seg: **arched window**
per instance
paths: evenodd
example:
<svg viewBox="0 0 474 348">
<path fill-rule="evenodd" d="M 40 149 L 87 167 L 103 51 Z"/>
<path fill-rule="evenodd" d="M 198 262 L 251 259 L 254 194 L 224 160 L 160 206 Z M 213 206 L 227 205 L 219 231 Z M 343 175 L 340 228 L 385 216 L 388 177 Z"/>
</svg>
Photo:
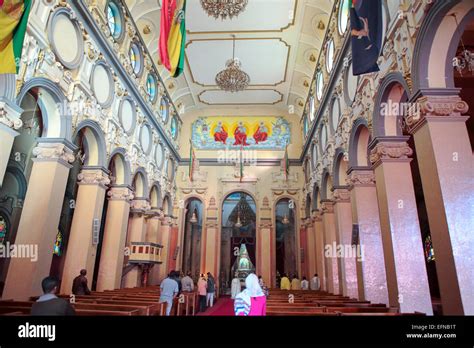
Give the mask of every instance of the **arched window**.
<svg viewBox="0 0 474 348">
<path fill-rule="evenodd" d="M 342 0 L 340 3 L 338 18 L 338 26 L 339 34 L 343 36 L 346 32 L 348 27 L 349 15 L 349 11 L 350 1 L 348 0 Z"/>
<path fill-rule="evenodd" d="M 156 101 L 157 93 L 157 86 L 156 79 L 154 75 L 150 73 L 151 74 L 148 74 L 146 85 L 146 89 L 148 97 L 149 102 L 153 103 Z"/>
<path fill-rule="evenodd" d="M 316 95 L 319 101 L 321 101 L 323 95 L 324 87 L 324 83 L 323 74 L 321 70 L 320 69 L 317 73 L 316 80 Z"/>
<path fill-rule="evenodd" d="M 121 37 L 123 30 L 123 25 L 122 27 L 123 20 L 121 12 L 119 7 L 114 1 L 110 1 L 108 4 L 106 12 L 107 18 L 108 27 L 112 36 L 114 39 L 118 39 Z"/>
<path fill-rule="evenodd" d="M 334 64 L 335 47 L 334 43 L 334 39 L 329 39 L 331 40 L 327 43 L 326 56 L 326 68 L 328 73 L 330 73 L 332 71 Z"/>
<path fill-rule="evenodd" d="M 165 123 L 165 125 L 168 121 L 169 115 L 169 103 L 166 97 L 162 97 L 160 105 L 160 112 L 163 123 Z"/>
<path fill-rule="evenodd" d="M 303 133 L 305 138 L 307 135 L 309 126 L 308 125 L 308 121 L 307 117 L 305 117 L 303 123 Z"/>
<path fill-rule="evenodd" d="M 310 122 L 312 123 L 314 121 L 315 113 L 315 99 L 313 94 L 310 98 L 309 103 L 309 114 Z"/>
<path fill-rule="evenodd" d="M 171 135 L 173 139 L 176 139 L 178 134 L 178 123 L 176 117 L 173 117 L 171 121 Z"/>
<path fill-rule="evenodd" d="M 133 71 L 136 75 L 140 75 L 142 70 L 143 62 L 143 57 L 140 49 L 136 43 L 133 43 L 130 48 L 129 53 L 129 57 L 130 61 Z"/>
</svg>

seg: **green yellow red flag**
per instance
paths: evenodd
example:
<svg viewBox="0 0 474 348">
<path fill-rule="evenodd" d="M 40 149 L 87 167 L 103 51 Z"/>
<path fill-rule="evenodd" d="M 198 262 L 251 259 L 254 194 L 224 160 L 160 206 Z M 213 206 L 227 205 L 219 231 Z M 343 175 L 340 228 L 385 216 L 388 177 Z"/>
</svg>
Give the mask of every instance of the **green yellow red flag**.
<svg viewBox="0 0 474 348">
<path fill-rule="evenodd" d="M 3 4 L 0 4 L 0 74 L 14 74 L 18 73 L 22 54 L 23 44 L 28 23 L 28 19 L 31 8 L 32 0 L 3 0 Z"/>
</svg>

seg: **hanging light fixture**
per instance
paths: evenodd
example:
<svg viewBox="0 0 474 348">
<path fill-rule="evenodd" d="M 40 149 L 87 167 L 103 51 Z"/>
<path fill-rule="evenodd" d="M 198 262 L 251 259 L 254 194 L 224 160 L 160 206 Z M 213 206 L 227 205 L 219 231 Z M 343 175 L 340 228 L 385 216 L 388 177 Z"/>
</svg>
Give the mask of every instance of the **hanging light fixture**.
<svg viewBox="0 0 474 348">
<path fill-rule="evenodd" d="M 237 92 L 245 90 L 248 86 L 250 82 L 250 78 L 248 74 L 241 70 L 241 63 L 239 59 L 235 57 L 235 35 L 231 35 L 233 36 L 233 57 L 226 62 L 226 69 L 223 70 L 216 75 L 215 80 L 219 88 L 227 92 Z"/>
<path fill-rule="evenodd" d="M 461 51 L 453 60 L 453 66 L 457 71 L 462 78 L 466 74 L 471 73 L 469 74 L 474 75 L 474 52 L 466 48 L 462 35 L 461 34 L 461 39 L 460 43 L 462 47 Z M 451 14 L 455 20 L 457 28 L 459 28 L 459 24 L 455 13 Z"/>
<path fill-rule="evenodd" d="M 285 215 L 282 221 L 282 222 L 284 225 L 288 225 L 289 224 L 289 220 L 286 214 Z"/>
<path fill-rule="evenodd" d="M 201 5 L 205 12 L 210 16 L 214 17 L 216 20 L 220 17 L 223 21 L 228 18 L 231 19 L 235 16 L 236 17 L 245 10 L 248 0 L 201 0 Z"/>
<path fill-rule="evenodd" d="M 194 210 L 191 218 L 190 221 L 192 224 L 196 224 L 198 222 L 196 212 L 196 210 Z"/>
</svg>

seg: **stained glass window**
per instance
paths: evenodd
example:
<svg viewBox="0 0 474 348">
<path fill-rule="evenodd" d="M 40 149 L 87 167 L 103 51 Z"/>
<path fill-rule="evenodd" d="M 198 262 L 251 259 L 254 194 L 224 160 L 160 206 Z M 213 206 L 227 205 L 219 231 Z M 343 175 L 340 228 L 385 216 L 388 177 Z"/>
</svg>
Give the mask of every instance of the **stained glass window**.
<svg viewBox="0 0 474 348">
<path fill-rule="evenodd" d="M 130 49 L 129 54 L 129 56 L 132 68 L 134 73 L 136 74 L 140 74 L 142 66 L 141 59 L 142 59 L 139 48 L 136 44 L 133 44 Z"/>
<path fill-rule="evenodd" d="M 63 240 L 63 236 L 61 232 L 61 231 L 58 230 L 53 250 L 53 254 L 59 256 L 63 255 L 62 254 Z"/>
<path fill-rule="evenodd" d="M 319 101 L 322 99 L 324 87 L 324 83 L 322 71 L 320 71 L 322 70 L 318 71 L 316 79 L 317 79 L 316 86 L 316 95 Z"/>
<path fill-rule="evenodd" d="M 156 81 L 155 77 L 151 74 L 149 74 L 147 78 L 147 92 L 149 99 L 150 102 L 154 102 L 157 94 L 156 91 Z"/>
<path fill-rule="evenodd" d="M 161 100 L 160 109 L 160 113 L 162 118 L 162 122 L 167 123 L 169 114 L 169 104 L 165 96 Z"/>
<path fill-rule="evenodd" d="M 178 131 L 177 121 L 175 117 L 173 117 L 171 123 L 171 134 L 173 139 L 176 139 Z"/>
<path fill-rule="evenodd" d="M 0 244 L 4 244 L 6 239 L 7 229 L 7 223 L 5 218 L 1 215 L 0 216 Z"/>
<path fill-rule="evenodd" d="M 435 258 L 434 251 L 430 235 L 425 238 L 424 248 L 425 250 L 425 255 L 427 262 L 435 261 Z"/>
<path fill-rule="evenodd" d="M 346 32 L 348 27 L 349 13 L 349 6 L 350 1 L 348 0 L 342 0 L 340 4 L 338 20 L 338 24 L 339 34 L 342 35 Z"/>
<path fill-rule="evenodd" d="M 112 35 L 115 39 L 117 39 L 121 36 L 122 32 L 122 29 L 120 11 L 116 3 L 110 1 L 107 7 L 107 16 L 108 26 Z"/>
<path fill-rule="evenodd" d="M 303 131 L 305 138 L 308 132 L 308 120 L 306 116 L 303 122 Z"/>
</svg>

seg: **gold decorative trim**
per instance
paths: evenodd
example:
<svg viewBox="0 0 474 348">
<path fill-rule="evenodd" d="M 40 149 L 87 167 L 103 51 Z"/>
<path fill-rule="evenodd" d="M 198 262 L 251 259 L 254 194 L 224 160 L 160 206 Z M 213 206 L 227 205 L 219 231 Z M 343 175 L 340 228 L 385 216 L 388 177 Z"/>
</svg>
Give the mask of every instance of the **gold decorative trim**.
<svg viewBox="0 0 474 348">
<path fill-rule="evenodd" d="M 274 84 L 250 84 L 249 87 L 276 87 L 286 82 L 287 80 L 289 63 L 291 51 L 291 46 L 286 41 L 281 38 L 277 37 L 271 37 L 267 38 L 236 38 L 235 41 L 266 40 L 278 40 L 288 47 L 287 53 L 285 69 L 284 74 L 284 79 Z M 208 85 L 197 82 L 195 78 L 188 59 L 188 54 L 186 51 L 185 58 L 186 64 L 188 68 L 192 82 L 197 85 L 204 88 L 217 87 L 217 84 Z M 190 45 L 195 42 L 200 41 L 232 41 L 234 38 L 209 38 L 205 39 L 193 39 L 188 42 L 185 46 L 187 50 Z"/>
<path fill-rule="evenodd" d="M 201 99 L 202 94 L 207 93 L 205 92 L 222 91 L 219 89 L 210 89 L 212 90 L 207 89 L 209 90 L 204 90 L 200 92 L 197 96 L 198 100 L 203 104 L 208 105 L 257 105 L 275 105 L 283 101 L 284 97 L 284 94 L 283 94 L 279 91 L 275 89 L 248 89 L 245 91 L 273 91 L 279 94 L 280 95 L 280 99 L 279 100 L 272 103 L 210 103 L 206 102 Z"/>
<path fill-rule="evenodd" d="M 292 21 L 287 23 L 287 25 L 277 30 L 253 30 L 231 31 L 194 31 L 186 30 L 187 34 L 221 34 L 242 33 L 275 33 L 280 32 L 280 33 L 286 30 L 295 25 L 295 24 L 297 9 L 298 0 L 294 0 L 293 14 L 293 18 Z"/>
</svg>

